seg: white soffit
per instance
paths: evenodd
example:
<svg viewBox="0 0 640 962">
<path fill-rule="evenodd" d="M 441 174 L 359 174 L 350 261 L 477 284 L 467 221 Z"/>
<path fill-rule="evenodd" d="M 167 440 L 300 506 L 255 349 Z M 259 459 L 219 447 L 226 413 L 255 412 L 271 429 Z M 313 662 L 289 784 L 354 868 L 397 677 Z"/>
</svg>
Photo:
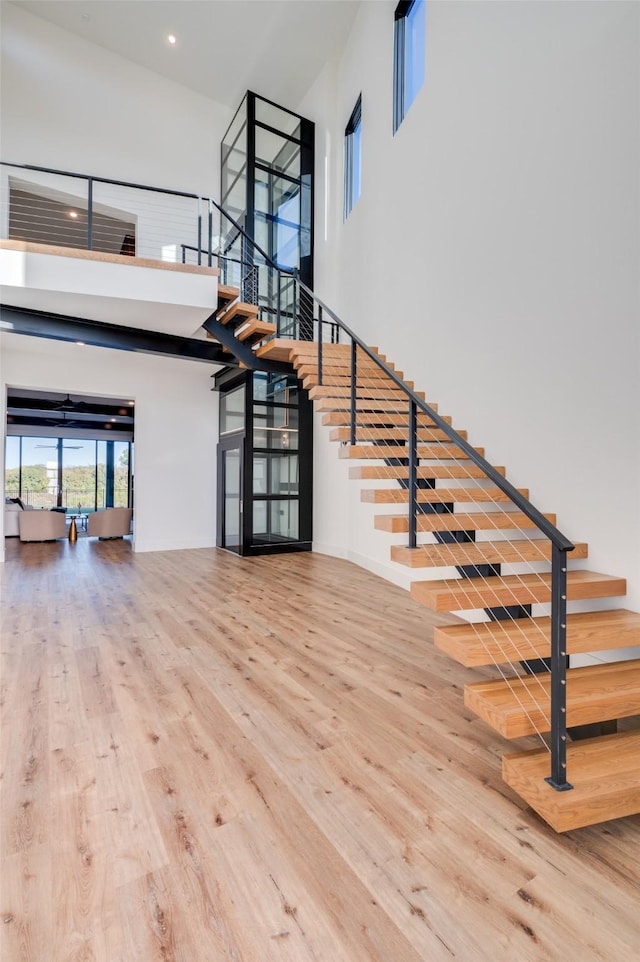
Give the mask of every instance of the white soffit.
<svg viewBox="0 0 640 962">
<path fill-rule="evenodd" d="M 24 251 L 0 250 L 0 302 L 6 305 L 186 337 L 191 337 L 215 309 L 217 302 L 217 279 L 215 275 L 186 273 L 159 268 L 125 265 Z"/>
</svg>

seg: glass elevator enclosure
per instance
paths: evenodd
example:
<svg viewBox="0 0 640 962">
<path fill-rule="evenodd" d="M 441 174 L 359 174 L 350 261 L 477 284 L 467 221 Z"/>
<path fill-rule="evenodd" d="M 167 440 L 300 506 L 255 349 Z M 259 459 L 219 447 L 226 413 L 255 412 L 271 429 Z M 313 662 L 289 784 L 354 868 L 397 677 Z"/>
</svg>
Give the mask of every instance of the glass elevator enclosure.
<svg viewBox="0 0 640 962">
<path fill-rule="evenodd" d="M 281 310 L 280 334 L 287 337 L 287 316 L 291 326 L 299 313 L 294 302 L 296 286 L 287 280 L 287 274 L 295 272 L 308 287 L 313 288 L 313 199 L 314 123 L 253 93 L 247 92 L 223 139 L 221 147 L 221 205 L 278 268 L 284 272 L 278 279 L 267 266 L 265 258 L 233 228 L 227 230 L 221 240 L 222 281 L 240 287 L 243 299 L 260 305 L 263 318 L 271 314 L 278 299 Z M 280 285 L 279 291 L 270 290 L 276 282 Z"/>
<path fill-rule="evenodd" d="M 312 478 L 313 420 L 312 403 L 293 375 L 230 371 L 216 378 L 220 393 L 220 438 L 218 446 L 218 546 L 245 555 L 290 551 L 310 550 L 312 535 Z"/>
<path fill-rule="evenodd" d="M 281 337 L 303 337 L 313 333 L 304 329 L 304 297 L 297 280 L 313 287 L 313 203 L 314 123 L 251 92 L 247 92 L 221 143 L 221 206 L 250 239 L 228 220 L 222 217 L 219 263 L 222 283 L 239 288 L 241 300 L 259 306 L 262 319 L 271 319 Z M 220 393 L 220 432 L 218 448 L 217 545 L 240 554 L 311 550 L 312 533 L 312 450 L 313 414 L 311 401 L 292 372 L 270 373 L 229 368 L 216 375 L 216 386 Z"/>
</svg>

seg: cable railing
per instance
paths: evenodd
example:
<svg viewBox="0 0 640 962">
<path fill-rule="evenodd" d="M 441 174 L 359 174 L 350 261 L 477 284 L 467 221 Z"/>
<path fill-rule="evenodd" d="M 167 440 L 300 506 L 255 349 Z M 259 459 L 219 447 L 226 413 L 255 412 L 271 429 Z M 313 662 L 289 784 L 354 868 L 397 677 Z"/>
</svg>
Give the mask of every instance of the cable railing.
<svg viewBox="0 0 640 962">
<path fill-rule="evenodd" d="M 358 447 L 374 449 L 360 452 L 384 459 L 389 468 L 401 466 L 406 472 L 408 548 L 419 548 L 419 532 L 425 517 L 419 475 L 434 476 L 434 461 L 441 479 L 472 479 L 474 472 L 465 467 L 472 464 L 499 494 L 486 496 L 492 510 L 480 509 L 482 524 L 489 530 L 521 529 L 518 520 L 506 519 L 502 501 L 512 504 L 551 545 L 551 583 L 550 692 L 551 772 L 548 782 L 559 791 L 569 788 L 566 770 L 566 673 L 567 663 L 566 630 L 567 554 L 575 546 L 562 532 L 474 448 L 435 408 L 424 401 L 315 294 L 298 279 L 297 284 L 307 297 L 299 299 L 300 309 L 307 310 L 303 329 L 314 331 L 315 366 L 309 366 L 319 387 L 328 384 L 329 392 L 342 391 L 348 420 L 344 439 L 358 454 Z M 403 422 L 395 436 L 385 437 L 376 426 L 386 420 L 362 422 L 363 408 L 375 409 L 380 395 L 394 406 L 384 412 L 403 416 Z M 456 590 L 467 598 L 466 608 L 481 608 L 473 603 L 473 580 L 465 576 L 464 567 L 477 569 L 472 573 L 486 583 L 487 579 L 472 552 L 462 540 L 460 551 L 463 577 L 456 581 Z M 435 512 L 447 516 L 442 525 L 432 524 L 437 541 L 446 532 L 464 532 L 466 521 L 456 513 L 454 504 L 442 502 Z M 339 332 L 338 342 L 346 346 L 342 363 L 345 376 L 333 386 L 330 379 L 335 378 L 335 358 L 327 345 L 325 327 L 330 324 Z M 419 418 L 440 432 L 435 446 L 422 444 L 428 438 Z M 547 692 L 540 684 L 539 713 L 547 714 Z M 503 603 L 509 622 L 519 629 L 518 621 Z M 518 684 L 510 684 L 515 697 L 526 712 L 518 693 Z M 529 565 L 532 574 L 543 579 L 527 560 L 515 558 Z M 507 680 L 498 660 L 493 658 L 493 662 L 503 678 Z M 514 587 L 513 605 L 519 605 L 517 591 Z M 532 722 L 533 727 L 542 738 L 539 724 Z M 516 584 L 525 580 L 516 574 Z"/>
<path fill-rule="evenodd" d="M 179 262 L 180 244 L 185 243 L 202 246 L 206 219 L 206 202 L 196 194 L 164 189 L 48 168 L 2 162 L 0 166 L 0 233 L 3 238 L 43 245 L 88 250 L 104 253 L 145 258 L 162 262 Z"/>
<path fill-rule="evenodd" d="M 341 395 L 348 428 L 339 437 L 356 452 L 363 446 L 375 449 L 369 453 L 388 464 L 390 480 L 395 466 L 406 466 L 408 548 L 419 548 L 425 510 L 431 510 L 444 524 L 435 526 L 433 536 L 446 546 L 446 533 L 465 530 L 468 516 L 456 514 L 455 505 L 438 498 L 438 488 L 432 488 L 434 504 L 426 504 L 420 476 L 437 475 L 461 486 L 471 479 L 479 490 L 474 493 L 475 522 L 500 536 L 505 529 L 517 529 L 524 545 L 541 538 L 548 540 L 551 565 L 551 633 L 543 637 L 550 650 L 550 697 L 542 681 L 532 676 L 540 691 L 532 710 L 519 692 L 519 682 L 509 678 L 501 665 L 511 664 L 515 676 L 521 677 L 509 657 L 491 659 L 550 753 L 550 783 L 556 790 L 570 789 L 566 769 L 566 676 L 567 664 L 566 629 L 567 553 L 574 547 L 571 541 L 520 491 L 430 405 L 423 399 L 293 272 L 280 269 L 226 212 L 220 210 L 221 224 L 233 224 L 233 243 L 215 252 L 224 278 L 226 261 L 234 266 L 241 298 L 258 306 L 261 317 L 274 321 L 277 337 L 308 343 L 307 366 L 298 364 L 299 376 L 308 373 L 307 383 L 328 389 L 329 395 Z M 487 583 L 487 575 L 463 540 L 456 543 L 461 557 L 455 566 L 463 576 L 456 583 L 470 608 L 475 578 Z M 509 607 L 522 608 L 517 587 L 527 584 L 525 575 L 514 574 L 513 605 L 500 603 L 505 613 L 509 631 L 509 647 L 517 652 L 519 624 Z M 519 557 L 517 547 L 510 563 L 526 565 L 528 579 L 540 579 L 542 589 L 547 583 L 529 559 L 530 548 Z M 390 413 L 404 415 L 398 429 L 386 436 L 385 419 Z M 381 388 L 387 393 L 384 416 L 377 409 Z M 254 268 L 250 292 L 243 287 L 245 274 Z M 514 506 L 525 521 L 504 511 L 505 503 Z M 537 539 L 528 536 L 526 527 L 538 532 Z M 521 662 L 532 660 L 523 649 Z M 544 738 L 544 731 L 550 731 L 550 745 Z M 466 576 L 469 568 L 473 569 L 474 578 Z M 491 491 L 481 487 L 490 482 Z M 421 444 L 430 439 L 436 444 Z"/>
<path fill-rule="evenodd" d="M 399 485 L 385 503 L 407 505 L 401 521 L 382 519 L 381 529 L 406 532 L 410 549 L 438 550 L 439 567 L 454 567 L 459 575 L 454 582 L 459 606 L 474 611 L 479 583 L 491 590 L 505 530 L 518 530 L 518 540 L 511 543 L 508 565 L 526 568 L 526 573 L 512 575 L 511 588 L 503 588 L 495 606 L 504 609 L 505 620 L 497 622 L 496 631 L 504 633 L 504 641 L 494 638 L 490 658 L 551 754 L 549 783 L 557 790 L 571 789 L 566 772 L 566 667 L 567 553 L 575 547 L 569 539 L 474 446 L 411 387 L 387 362 L 366 344 L 299 278 L 297 271 L 279 266 L 239 223 L 209 197 L 48 169 L 2 164 L 2 236 L 32 232 L 31 240 L 100 249 L 122 247 L 117 253 L 219 267 L 220 283 L 238 290 L 239 299 L 257 307 L 260 317 L 273 323 L 276 337 L 298 342 L 298 376 L 334 419 L 336 436 L 356 458 L 382 461 L 371 474 Z M 541 601 L 549 586 L 535 565 L 551 557 L 550 632 L 542 637 L 550 655 L 550 695 L 540 679 L 539 694 L 523 698 L 520 684 L 504 672 L 505 663 L 520 678 L 516 660 L 509 656 L 514 650 L 520 663 L 530 660 L 530 646 L 522 626 L 533 622 L 515 617 L 521 607 L 519 588 L 539 579 Z M 62 226 L 59 205 L 68 203 L 69 184 L 46 178 L 71 178 L 76 186 L 77 206 L 64 206 Z M 40 190 L 43 219 L 39 222 L 23 195 Z M 475 537 L 487 531 L 496 542 Z M 114 219 L 119 233 L 115 241 L 111 233 Z M 134 237 L 125 251 L 127 231 Z M 482 644 L 481 630 L 471 622 Z M 25 176 L 35 180 L 25 188 Z M 550 547 L 538 550 L 541 540 Z M 550 745 L 543 736 L 550 730 Z"/>
</svg>

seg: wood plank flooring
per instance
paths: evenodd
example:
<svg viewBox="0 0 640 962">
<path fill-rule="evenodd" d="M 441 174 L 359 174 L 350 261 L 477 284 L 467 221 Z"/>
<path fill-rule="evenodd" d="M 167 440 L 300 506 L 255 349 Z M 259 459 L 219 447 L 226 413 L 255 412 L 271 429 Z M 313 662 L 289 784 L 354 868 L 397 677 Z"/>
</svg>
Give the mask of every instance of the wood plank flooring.
<svg viewBox="0 0 640 962">
<path fill-rule="evenodd" d="M 537 962 L 578 958 L 583 962 L 632 962 L 640 951 L 640 818 L 634 817 L 558 836 L 513 795 L 500 778 L 501 739 L 463 707 L 462 688 L 469 672 L 433 648 L 431 629 L 452 619 L 427 612 L 401 590 L 344 561 L 308 554 L 242 560 L 212 549 L 134 555 L 128 542 L 79 541 L 20 545 L 10 539 L 2 577 L 2 782 L 0 952 L 3 962 L 436 962 Z"/>
</svg>

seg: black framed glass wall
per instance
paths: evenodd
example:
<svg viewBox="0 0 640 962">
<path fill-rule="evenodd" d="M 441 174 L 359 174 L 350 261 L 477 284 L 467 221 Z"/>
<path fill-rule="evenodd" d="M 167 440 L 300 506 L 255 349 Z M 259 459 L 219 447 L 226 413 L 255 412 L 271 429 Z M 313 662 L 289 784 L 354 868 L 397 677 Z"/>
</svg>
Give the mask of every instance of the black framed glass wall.
<svg viewBox="0 0 640 962">
<path fill-rule="evenodd" d="M 286 271 L 298 271 L 301 281 L 313 288 L 313 184 L 315 127 L 312 122 L 249 91 L 245 96 L 221 143 L 221 205 L 278 267 Z M 273 301 L 268 285 L 273 279 L 260 257 L 232 227 L 222 239 L 223 261 L 223 282 L 241 286 L 243 298 L 252 303 L 259 302 L 253 291 L 260 292 L 266 310 Z M 247 291 L 247 278 L 251 276 L 251 269 L 260 274 Z"/>
<path fill-rule="evenodd" d="M 218 547 L 228 547 L 242 554 L 256 554 L 280 551 L 310 550 L 312 535 L 312 446 L 313 415 L 311 401 L 292 375 L 268 374 L 260 372 L 240 374 L 234 373 L 220 387 L 220 441 L 218 449 Z M 230 451 L 237 451 L 241 446 L 241 492 L 240 523 L 242 530 L 239 546 L 228 544 L 229 518 L 237 518 L 235 503 L 231 503 L 233 492 L 227 493 L 225 470 Z M 240 403 L 244 404 L 244 418 L 239 415 Z"/>
<path fill-rule="evenodd" d="M 18 497 L 26 504 L 39 508 L 57 507 L 86 513 L 106 507 L 132 506 L 132 443 L 128 441 L 87 439 L 72 437 L 53 437 L 29 435 L 8 435 L 6 439 L 5 460 L 5 497 Z"/>
</svg>

